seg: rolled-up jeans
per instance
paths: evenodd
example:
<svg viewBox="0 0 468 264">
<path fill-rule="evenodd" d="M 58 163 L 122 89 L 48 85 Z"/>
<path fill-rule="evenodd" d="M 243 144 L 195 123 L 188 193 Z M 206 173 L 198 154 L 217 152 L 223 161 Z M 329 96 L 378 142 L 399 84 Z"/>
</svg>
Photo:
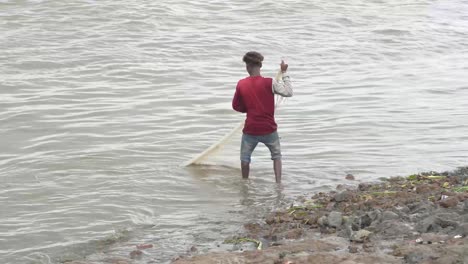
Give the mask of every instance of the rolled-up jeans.
<svg viewBox="0 0 468 264">
<path fill-rule="evenodd" d="M 281 159 L 282 155 L 281 154 L 280 142 L 279 137 L 277 131 L 270 134 L 257 136 L 245 134 L 243 134 L 241 144 L 240 159 L 241 161 L 251 163 L 251 156 L 258 143 L 260 142 L 266 145 L 270 151 L 272 160 Z"/>
</svg>

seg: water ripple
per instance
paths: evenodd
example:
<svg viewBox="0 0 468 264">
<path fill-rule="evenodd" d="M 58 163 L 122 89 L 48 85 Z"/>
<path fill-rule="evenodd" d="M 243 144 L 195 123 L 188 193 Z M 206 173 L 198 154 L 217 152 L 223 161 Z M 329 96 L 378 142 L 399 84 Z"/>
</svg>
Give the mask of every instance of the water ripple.
<svg viewBox="0 0 468 264">
<path fill-rule="evenodd" d="M 289 198 L 311 190 L 330 190 L 351 172 L 361 181 L 431 169 L 440 170 L 465 165 L 468 142 L 466 73 L 468 69 L 468 3 L 462 0 L 450 1 L 328 1 L 316 2 L 291 0 L 281 1 L 162 1 L 143 3 L 139 1 L 14 1 L 2 0 L 0 4 L 0 123 L 0 212 L 0 257 L 4 263 L 43 263 L 86 258 L 99 261 L 109 256 L 126 256 L 139 242 L 156 244 L 147 258 L 162 264 L 196 244 L 203 250 L 211 248 L 241 227 L 244 221 L 258 219 L 259 214 L 287 204 Z M 265 56 L 263 74 L 273 76 L 282 57 L 289 62 L 296 95 L 282 106 L 277 114 L 284 154 L 285 182 L 281 189 L 274 185 L 267 149 L 259 147 L 252 169 L 253 178 L 247 182 L 240 181 L 237 166 L 238 138 L 227 144 L 224 167 L 181 168 L 182 164 L 220 138 L 242 120 L 242 116 L 233 112 L 230 103 L 237 80 L 245 76 L 242 55 L 249 50 L 260 50 Z M 108 253 L 104 257 L 98 253 L 103 249 Z"/>
</svg>

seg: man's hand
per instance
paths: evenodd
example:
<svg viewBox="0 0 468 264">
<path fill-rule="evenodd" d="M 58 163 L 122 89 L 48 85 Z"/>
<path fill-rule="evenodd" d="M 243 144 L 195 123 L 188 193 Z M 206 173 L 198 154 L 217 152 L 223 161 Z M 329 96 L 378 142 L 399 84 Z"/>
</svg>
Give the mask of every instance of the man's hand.
<svg viewBox="0 0 468 264">
<path fill-rule="evenodd" d="M 287 71 L 288 67 L 288 64 L 285 64 L 284 60 L 282 60 L 280 66 L 281 70 L 283 73 Z"/>
</svg>

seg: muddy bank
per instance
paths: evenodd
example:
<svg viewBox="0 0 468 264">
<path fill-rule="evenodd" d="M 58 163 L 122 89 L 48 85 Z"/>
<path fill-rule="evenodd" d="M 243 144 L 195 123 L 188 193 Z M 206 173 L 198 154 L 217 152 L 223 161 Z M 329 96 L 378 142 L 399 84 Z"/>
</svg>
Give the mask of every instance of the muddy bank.
<svg viewBox="0 0 468 264">
<path fill-rule="evenodd" d="M 247 263 L 295 264 L 304 263 L 414 263 L 468 263 L 468 166 L 452 172 L 441 173 L 431 172 L 414 175 L 384 179 L 380 182 L 353 184 L 354 176 L 347 175 L 351 185 L 341 185 L 333 192 L 313 194 L 309 197 L 300 198 L 297 203 L 288 208 L 272 213 L 259 222 L 245 223 L 244 232 L 226 240 L 224 244 L 233 245 L 229 252 L 220 252 L 198 255 L 195 247 L 185 255 L 173 261 L 174 264 Z"/>
</svg>

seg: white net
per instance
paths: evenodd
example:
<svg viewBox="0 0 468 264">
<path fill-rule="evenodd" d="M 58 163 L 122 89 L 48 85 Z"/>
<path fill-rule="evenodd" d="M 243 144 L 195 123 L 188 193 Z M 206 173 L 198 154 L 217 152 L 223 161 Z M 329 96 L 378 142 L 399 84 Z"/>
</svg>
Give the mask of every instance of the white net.
<svg viewBox="0 0 468 264">
<path fill-rule="evenodd" d="M 229 132 L 205 150 L 194 157 L 190 160 L 185 163 L 184 166 L 199 165 L 217 166 L 234 167 L 236 168 L 239 167 L 239 152 L 244 122 L 237 125 Z M 280 96 L 276 96 L 275 111 L 277 111 L 279 105 L 283 103 L 285 99 Z M 280 70 L 276 76 L 277 81 L 282 79 L 282 74 Z"/>
</svg>

